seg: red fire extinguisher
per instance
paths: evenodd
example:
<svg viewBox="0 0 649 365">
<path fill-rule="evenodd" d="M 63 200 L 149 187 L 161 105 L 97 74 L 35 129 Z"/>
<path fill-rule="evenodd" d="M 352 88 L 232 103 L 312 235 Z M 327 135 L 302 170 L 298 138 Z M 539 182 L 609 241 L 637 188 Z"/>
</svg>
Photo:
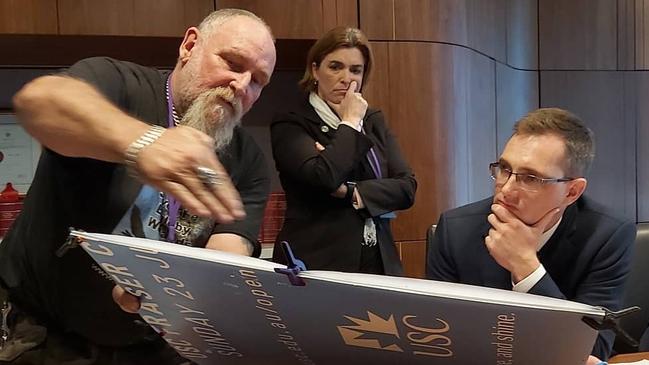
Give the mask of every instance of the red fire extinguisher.
<svg viewBox="0 0 649 365">
<path fill-rule="evenodd" d="M 6 234 L 9 228 L 20 212 L 22 208 L 22 203 L 20 195 L 18 191 L 14 189 L 11 183 L 7 183 L 4 189 L 0 193 L 0 238 Z"/>
</svg>

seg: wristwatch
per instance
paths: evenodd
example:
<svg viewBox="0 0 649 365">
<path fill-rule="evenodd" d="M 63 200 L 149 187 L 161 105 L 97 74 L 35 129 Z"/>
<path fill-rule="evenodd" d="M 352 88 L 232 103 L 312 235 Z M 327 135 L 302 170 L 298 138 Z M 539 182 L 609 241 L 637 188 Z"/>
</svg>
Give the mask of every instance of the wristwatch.
<svg viewBox="0 0 649 365">
<path fill-rule="evenodd" d="M 354 193 L 356 188 L 357 183 L 352 181 L 348 181 L 344 183 L 346 184 L 347 190 L 344 198 L 346 201 L 353 202 Z"/>
</svg>

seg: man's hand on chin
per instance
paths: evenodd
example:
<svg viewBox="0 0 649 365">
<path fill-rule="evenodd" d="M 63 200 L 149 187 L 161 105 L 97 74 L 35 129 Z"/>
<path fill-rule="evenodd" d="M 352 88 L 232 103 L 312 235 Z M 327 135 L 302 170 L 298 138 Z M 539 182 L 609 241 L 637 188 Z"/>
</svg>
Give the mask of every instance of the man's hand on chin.
<svg viewBox="0 0 649 365">
<path fill-rule="evenodd" d="M 492 204 L 492 213 L 487 217 L 491 227 L 488 235 L 485 239 L 485 244 L 490 254 L 498 264 L 509 271 L 512 275 L 512 280 L 516 283 L 527 277 L 539 267 L 540 263 L 537 257 L 537 251 L 541 238 L 546 226 L 555 216 L 559 209 L 553 209 L 533 225 L 527 225 L 505 207 L 499 204 Z"/>
</svg>

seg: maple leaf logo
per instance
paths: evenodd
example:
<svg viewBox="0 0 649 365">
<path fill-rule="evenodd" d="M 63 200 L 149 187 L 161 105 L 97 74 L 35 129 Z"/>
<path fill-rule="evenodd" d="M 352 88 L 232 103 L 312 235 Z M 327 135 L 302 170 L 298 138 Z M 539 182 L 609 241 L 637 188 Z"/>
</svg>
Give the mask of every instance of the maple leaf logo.
<svg viewBox="0 0 649 365">
<path fill-rule="evenodd" d="M 389 335 L 400 338 L 393 315 L 385 319 L 367 310 L 368 320 L 356 318 L 349 316 L 344 317 L 357 325 L 352 325 L 336 326 L 346 345 L 361 347 L 384 350 L 398 352 L 403 352 L 403 349 L 394 343 L 390 344 L 386 346 L 382 346 L 381 342 L 375 338 L 364 338 L 370 333 Z"/>
</svg>

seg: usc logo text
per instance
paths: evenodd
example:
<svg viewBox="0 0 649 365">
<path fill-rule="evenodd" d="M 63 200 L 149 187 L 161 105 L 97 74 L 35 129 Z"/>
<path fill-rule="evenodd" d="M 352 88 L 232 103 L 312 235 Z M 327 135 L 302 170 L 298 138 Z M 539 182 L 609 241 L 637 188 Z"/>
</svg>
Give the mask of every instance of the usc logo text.
<svg viewBox="0 0 649 365">
<path fill-rule="evenodd" d="M 404 352 L 404 343 L 414 355 L 441 357 L 453 357 L 452 340 L 447 334 L 450 329 L 449 323 L 436 317 L 436 327 L 425 327 L 414 324 L 417 316 L 411 315 L 405 315 L 400 319 L 405 327 L 405 333 L 407 340 L 402 340 L 393 314 L 385 319 L 367 310 L 368 320 L 346 316 L 344 317 L 356 325 L 348 325 L 336 326 L 346 345 L 398 352 Z"/>
</svg>

